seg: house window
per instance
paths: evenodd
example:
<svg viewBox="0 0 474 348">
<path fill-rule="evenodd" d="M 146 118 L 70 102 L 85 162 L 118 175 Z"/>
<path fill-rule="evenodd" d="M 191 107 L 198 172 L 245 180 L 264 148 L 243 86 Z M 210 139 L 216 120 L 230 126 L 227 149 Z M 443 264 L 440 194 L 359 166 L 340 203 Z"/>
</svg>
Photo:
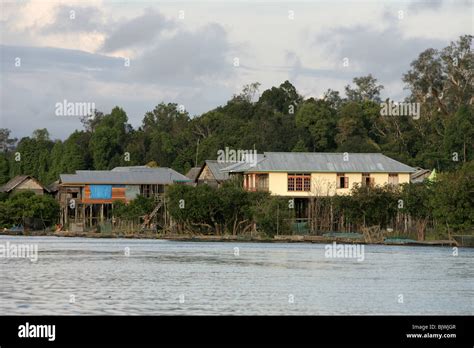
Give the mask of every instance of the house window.
<svg viewBox="0 0 474 348">
<path fill-rule="evenodd" d="M 264 191 L 268 191 L 269 185 L 269 178 L 268 174 L 260 174 L 258 175 L 257 176 L 257 186 L 258 190 Z"/>
<path fill-rule="evenodd" d="M 372 177 L 370 177 L 370 173 L 363 173 L 362 176 L 362 183 L 361 183 L 363 187 L 372 186 L 374 185 L 374 178 Z"/>
<path fill-rule="evenodd" d="M 398 174 L 389 174 L 388 180 L 388 184 L 391 185 L 398 185 L 399 183 L 399 181 Z"/>
<path fill-rule="evenodd" d="M 337 188 L 349 188 L 349 178 L 345 176 L 346 175 L 342 173 L 338 173 L 337 176 Z"/>
<path fill-rule="evenodd" d="M 295 177 L 293 176 L 288 175 L 288 191 L 295 191 Z"/>
<path fill-rule="evenodd" d="M 160 193 L 164 193 L 164 185 L 150 184 L 144 184 L 140 185 L 140 195 L 141 195 L 145 197 L 152 197 Z"/>
<path fill-rule="evenodd" d="M 298 191 L 302 192 L 305 191 L 307 192 L 311 190 L 311 175 L 309 174 L 288 174 L 288 191 Z"/>
</svg>

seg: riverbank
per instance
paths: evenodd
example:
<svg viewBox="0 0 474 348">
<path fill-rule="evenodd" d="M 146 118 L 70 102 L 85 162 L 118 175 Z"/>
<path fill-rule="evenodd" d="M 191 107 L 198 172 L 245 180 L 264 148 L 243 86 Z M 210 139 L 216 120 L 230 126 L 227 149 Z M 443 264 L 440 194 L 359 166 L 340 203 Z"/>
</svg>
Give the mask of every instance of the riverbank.
<svg viewBox="0 0 474 348">
<path fill-rule="evenodd" d="M 0 235 L 21 236 L 49 236 L 69 238 L 75 237 L 107 239 L 114 238 L 145 239 L 157 239 L 177 241 L 206 242 L 254 242 L 277 243 L 314 243 L 325 244 L 334 242 L 348 244 L 367 244 L 390 245 L 425 246 L 462 246 L 455 240 L 439 240 L 425 241 L 403 240 L 388 240 L 384 242 L 367 242 L 363 239 L 359 238 L 335 237 L 307 235 L 277 235 L 273 237 L 259 235 L 255 236 L 245 235 L 246 236 L 223 235 L 219 236 L 211 235 L 173 234 L 168 234 L 148 232 L 124 233 L 117 232 L 111 233 L 83 232 L 78 232 L 62 231 L 58 232 L 36 231 L 31 231 L 24 233 L 19 233 L 15 231 L 1 231 Z"/>
</svg>

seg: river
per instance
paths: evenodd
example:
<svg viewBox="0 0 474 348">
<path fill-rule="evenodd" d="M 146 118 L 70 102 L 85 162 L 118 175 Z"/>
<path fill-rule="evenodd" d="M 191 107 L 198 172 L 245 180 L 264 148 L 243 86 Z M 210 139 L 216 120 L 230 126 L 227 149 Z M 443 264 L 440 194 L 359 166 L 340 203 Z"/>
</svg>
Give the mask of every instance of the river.
<svg viewBox="0 0 474 348">
<path fill-rule="evenodd" d="M 0 244 L 11 249 L 23 245 L 38 246 L 37 260 L 17 257 L 0 257 L 0 312 L 4 315 L 274 315 L 383 315 L 389 314 L 416 315 L 474 315 L 474 249 L 460 248 L 456 257 L 451 247 L 419 247 L 368 245 L 364 246 L 363 260 L 354 258 L 327 258 L 324 244 L 274 243 L 180 242 L 160 240 L 33 237 L 0 236 Z"/>
</svg>

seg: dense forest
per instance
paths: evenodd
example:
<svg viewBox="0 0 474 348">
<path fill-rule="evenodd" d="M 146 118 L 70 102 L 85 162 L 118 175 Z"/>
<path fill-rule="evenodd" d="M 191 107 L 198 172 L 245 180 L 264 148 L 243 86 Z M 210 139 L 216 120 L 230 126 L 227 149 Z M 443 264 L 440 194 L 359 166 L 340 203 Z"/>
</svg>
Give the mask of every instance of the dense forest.
<svg viewBox="0 0 474 348">
<path fill-rule="evenodd" d="M 259 82 L 245 86 L 240 94 L 234 96 L 224 105 L 193 117 L 173 103 L 161 103 L 145 114 L 141 126 L 135 129 L 129 124 L 126 111 L 117 106 L 109 113 L 96 112 L 94 117 L 82 118 L 83 130 L 77 130 L 63 141 L 51 139 L 47 129 L 36 129 L 32 135 L 18 140 L 12 137 L 10 130 L 0 128 L 0 184 L 19 174 L 31 174 L 47 185 L 57 180 L 60 173 L 72 173 L 77 169 L 108 169 L 121 165 L 141 165 L 154 160 L 160 166 L 169 166 L 183 173 L 206 159 L 216 159 L 217 151 L 227 146 L 236 149 L 255 149 L 260 153 L 264 151 L 380 152 L 410 165 L 450 172 L 460 167 L 474 158 L 473 78 L 474 56 L 471 49 L 473 35 L 465 35 L 441 50 L 429 49 L 422 52 L 402 77 L 409 94 L 404 102 L 421 103 L 421 116 L 381 116 L 381 93 L 384 87 L 371 75 L 353 78 L 352 84 L 346 86 L 344 96 L 333 90 L 327 90 L 322 98 L 303 98 L 289 81 L 259 93 Z"/>
</svg>

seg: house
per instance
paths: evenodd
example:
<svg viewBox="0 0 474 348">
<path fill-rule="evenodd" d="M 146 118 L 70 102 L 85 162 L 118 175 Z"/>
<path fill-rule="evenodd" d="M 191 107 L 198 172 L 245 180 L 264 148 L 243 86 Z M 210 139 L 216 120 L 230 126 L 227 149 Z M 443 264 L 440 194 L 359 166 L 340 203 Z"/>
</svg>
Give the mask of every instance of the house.
<svg viewBox="0 0 474 348">
<path fill-rule="evenodd" d="M 256 162 L 248 162 L 244 161 L 230 165 L 222 170 L 232 176 L 237 175 L 241 177 L 244 189 L 248 191 L 268 191 L 273 195 L 295 198 L 295 207 L 302 213 L 296 215 L 305 215 L 306 208 L 310 197 L 320 196 L 347 195 L 355 185 L 397 185 L 410 182 L 410 175 L 415 169 L 379 153 L 316 153 L 286 152 L 266 152 L 262 155 L 258 155 Z"/>
<path fill-rule="evenodd" d="M 120 201 L 126 203 L 130 202 L 139 195 L 146 197 L 154 197 L 158 202 L 168 186 L 177 183 L 186 183 L 190 181 L 187 177 L 169 168 L 162 167 L 154 168 L 143 166 L 132 166 L 128 167 L 117 167 L 111 170 L 77 170 L 75 174 L 60 174 L 59 187 L 57 196 L 60 204 L 60 223 L 64 226 L 69 226 L 70 221 L 81 225 L 77 229 L 89 228 L 105 221 L 111 221 L 113 217 L 113 207 L 115 202 Z"/>
<path fill-rule="evenodd" d="M 410 182 L 415 183 L 421 183 L 425 180 L 428 179 L 432 172 L 431 170 L 425 169 L 419 167 L 415 167 L 415 172 L 410 175 Z"/>
<path fill-rule="evenodd" d="M 201 170 L 201 167 L 193 167 L 184 175 L 192 181 L 190 184 L 194 186 L 196 185 L 196 181 L 199 174 Z"/>
<path fill-rule="evenodd" d="M 45 193 L 49 193 L 49 190 L 44 186 L 35 178 L 29 175 L 18 175 L 13 178 L 4 185 L 0 187 L 0 192 L 4 192 L 10 194 L 14 194 L 19 192 L 28 191 L 32 191 L 38 195 L 42 195 Z"/>
<path fill-rule="evenodd" d="M 225 181 L 229 179 L 229 173 L 222 170 L 228 167 L 230 163 L 228 162 L 220 162 L 216 160 L 206 160 L 200 169 L 195 180 L 196 184 L 206 184 L 214 187 L 218 187 Z"/>
</svg>

